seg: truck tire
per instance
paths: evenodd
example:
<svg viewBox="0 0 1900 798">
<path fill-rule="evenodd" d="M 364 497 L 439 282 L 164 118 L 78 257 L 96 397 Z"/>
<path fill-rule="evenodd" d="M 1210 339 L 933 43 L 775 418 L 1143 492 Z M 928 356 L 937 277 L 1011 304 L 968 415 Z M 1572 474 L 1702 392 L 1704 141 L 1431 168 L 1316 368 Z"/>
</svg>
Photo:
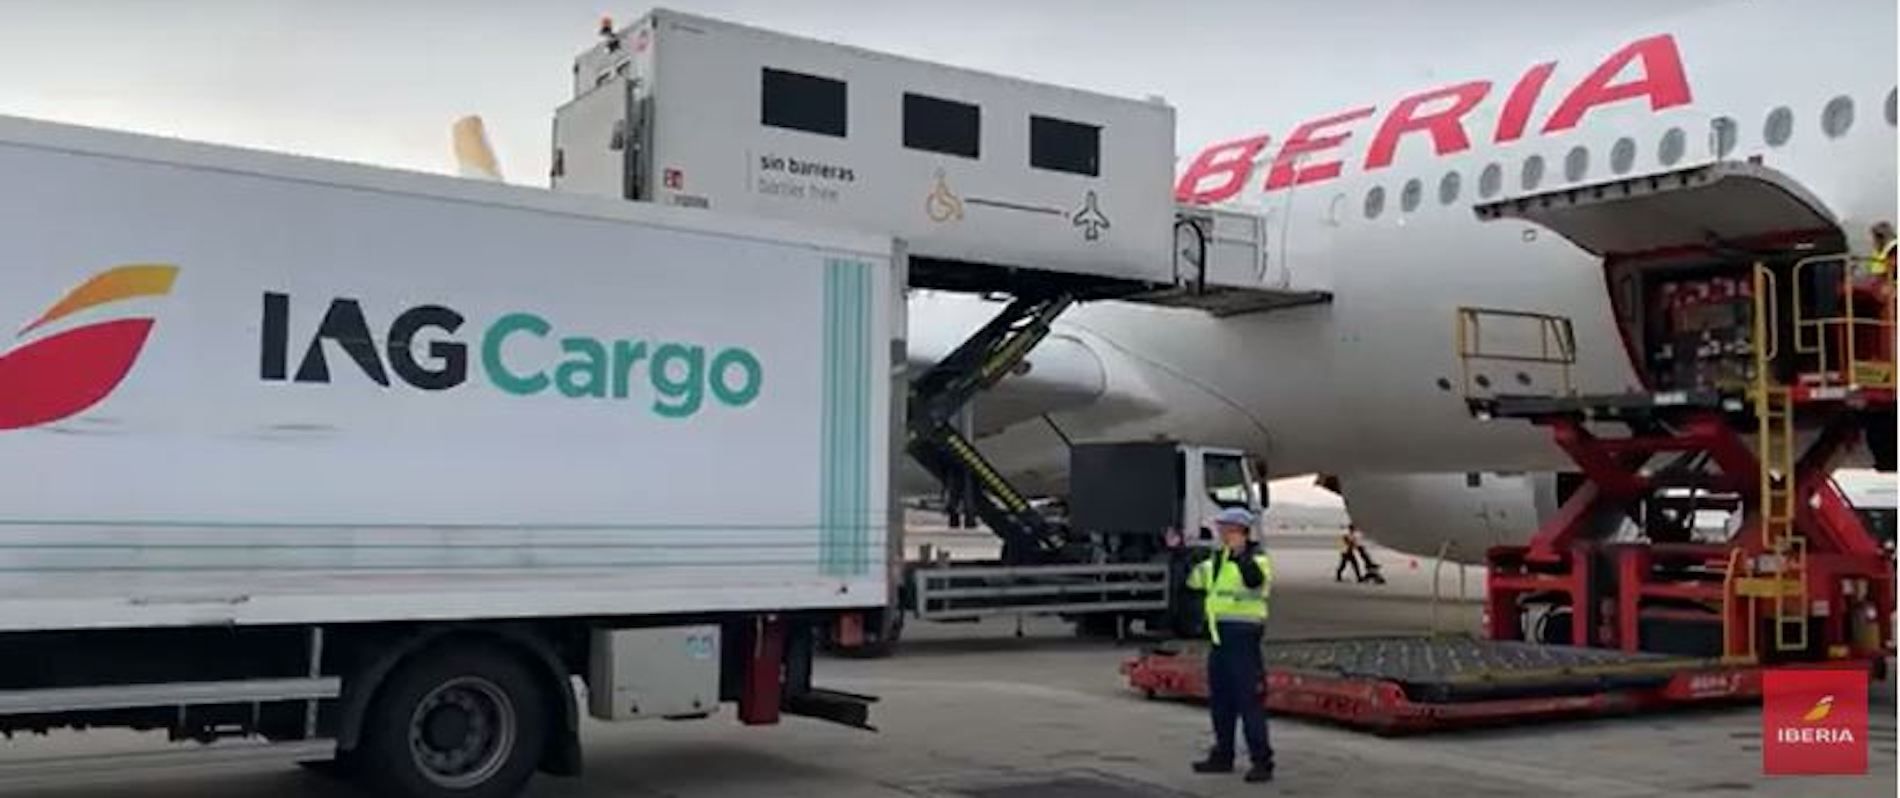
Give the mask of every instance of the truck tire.
<svg viewBox="0 0 1900 798">
<path fill-rule="evenodd" d="M 396 798 L 504 798 L 517 795 L 533 775 L 546 740 L 548 712 L 540 685 L 520 659 L 493 645 L 476 643 L 450 644 L 421 653 L 392 673 L 369 707 L 352 770 L 372 788 L 375 795 Z"/>
</svg>

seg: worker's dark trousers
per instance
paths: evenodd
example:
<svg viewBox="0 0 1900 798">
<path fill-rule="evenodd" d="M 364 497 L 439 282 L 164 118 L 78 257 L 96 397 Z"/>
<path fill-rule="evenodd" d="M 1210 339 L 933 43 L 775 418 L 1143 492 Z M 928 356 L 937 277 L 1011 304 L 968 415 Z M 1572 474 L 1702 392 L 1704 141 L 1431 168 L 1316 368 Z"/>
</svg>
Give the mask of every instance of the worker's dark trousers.
<svg viewBox="0 0 1900 798">
<path fill-rule="evenodd" d="M 1238 720 L 1243 730 L 1253 762 L 1270 766 L 1273 761 L 1263 702 L 1262 624 L 1219 622 L 1218 627 L 1220 643 L 1213 647 L 1208 658 L 1208 677 L 1210 706 L 1216 740 L 1213 759 L 1231 761 L 1235 754 L 1235 725 Z"/>
</svg>

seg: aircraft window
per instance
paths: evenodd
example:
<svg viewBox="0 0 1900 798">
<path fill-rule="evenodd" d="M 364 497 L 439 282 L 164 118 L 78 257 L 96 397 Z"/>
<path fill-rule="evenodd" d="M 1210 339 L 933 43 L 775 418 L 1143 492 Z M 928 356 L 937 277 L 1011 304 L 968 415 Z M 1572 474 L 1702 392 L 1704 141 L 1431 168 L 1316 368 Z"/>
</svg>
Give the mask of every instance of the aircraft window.
<svg viewBox="0 0 1900 798">
<path fill-rule="evenodd" d="M 1439 199 L 1442 205 L 1450 205 L 1458 200 L 1461 188 L 1461 175 L 1455 171 L 1450 171 L 1445 174 L 1441 180 L 1439 187 Z"/>
<path fill-rule="evenodd" d="M 1839 138 L 1847 133 L 1853 124 L 1855 113 L 1854 103 L 1850 97 L 1842 95 L 1831 99 L 1823 110 L 1822 123 L 1823 132 L 1830 138 Z"/>
<path fill-rule="evenodd" d="M 763 125 L 843 138 L 846 136 L 847 87 L 843 81 L 766 67 L 762 69 L 761 120 Z"/>
<path fill-rule="evenodd" d="M 1895 126 L 1900 120 L 1900 89 L 1890 90 L 1885 103 L 1885 118 L 1890 126 Z"/>
<path fill-rule="evenodd" d="M 1401 207 L 1404 212 L 1409 213 L 1415 211 L 1418 207 L 1422 198 L 1422 183 L 1415 178 L 1407 181 L 1402 190 L 1401 199 Z"/>
<path fill-rule="evenodd" d="M 1567 180 L 1571 182 L 1580 181 L 1586 177 L 1589 168 L 1590 158 L 1590 151 L 1585 146 L 1578 146 L 1571 149 L 1566 156 L 1565 163 L 1565 175 Z"/>
<path fill-rule="evenodd" d="M 1030 159 L 1031 167 L 1096 177 L 1100 174 L 1100 126 L 1086 124 L 1046 117 L 1031 115 Z"/>
<path fill-rule="evenodd" d="M 1628 137 L 1623 137 L 1616 142 L 1611 153 L 1611 166 L 1616 175 L 1625 175 L 1633 169 L 1637 153 L 1637 146 L 1634 140 Z"/>
<path fill-rule="evenodd" d="M 1686 133 L 1680 128 L 1671 127 L 1664 135 L 1660 142 L 1658 153 L 1659 161 L 1665 166 L 1673 166 L 1681 160 L 1686 150 Z"/>
<path fill-rule="evenodd" d="M 1537 155 L 1532 155 L 1524 161 L 1521 174 L 1521 183 L 1524 190 L 1534 190 L 1538 187 L 1542 180 L 1545 166 L 1543 158 Z"/>
<path fill-rule="evenodd" d="M 1711 141 L 1717 158 L 1726 157 L 1734 152 L 1739 142 L 1738 126 L 1734 119 L 1727 117 L 1718 117 L 1711 121 Z"/>
<path fill-rule="evenodd" d="M 1764 140 L 1772 147 L 1779 147 L 1787 143 L 1791 137 L 1793 130 L 1793 113 L 1786 105 L 1772 110 L 1764 123 Z"/>
<path fill-rule="evenodd" d="M 1385 202 L 1385 192 L 1382 186 L 1375 186 L 1367 191 L 1364 206 L 1364 211 L 1367 219 L 1377 219 L 1382 213 Z"/>
<path fill-rule="evenodd" d="M 1331 226 L 1337 226 L 1342 223 L 1347 201 L 1346 197 L 1343 193 L 1334 195 L 1329 205 L 1325 223 Z"/>
<path fill-rule="evenodd" d="M 902 107 L 904 144 L 906 148 L 958 156 L 974 159 L 980 156 L 980 109 L 976 105 L 905 92 Z"/>
<path fill-rule="evenodd" d="M 1481 174 L 1479 184 L 1479 191 L 1482 198 L 1489 199 L 1497 195 L 1502 187 L 1502 166 L 1497 163 L 1491 163 L 1486 166 Z"/>
</svg>

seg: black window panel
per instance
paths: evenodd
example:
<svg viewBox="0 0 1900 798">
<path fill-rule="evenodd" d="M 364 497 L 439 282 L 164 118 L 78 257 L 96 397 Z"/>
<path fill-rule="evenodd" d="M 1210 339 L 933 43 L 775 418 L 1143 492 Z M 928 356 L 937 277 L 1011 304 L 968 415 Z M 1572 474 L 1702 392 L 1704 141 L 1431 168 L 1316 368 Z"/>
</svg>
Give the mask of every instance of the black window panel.
<svg viewBox="0 0 1900 798">
<path fill-rule="evenodd" d="M 764 67 L 762 71 L 762 124 L 770 126 L 844 138 L 847 132 L 846 113 L 847 86 L 844 82 L 806 74 Z"/>
<path fill-rule="evenodd" d="M 1100 127 L 1042 116 L 1031 116 L 1030 161 L 1033 167 L 1094 177 L 1100 174 Z"/>
<path fill-rule="evenodd" d="M 903 129 L 904 147 L 909 148 L 975 159 L 979 157 L 980 144 L 980 108 L 975 105 L 905 92 L 903 96 Z"/>
</svg>

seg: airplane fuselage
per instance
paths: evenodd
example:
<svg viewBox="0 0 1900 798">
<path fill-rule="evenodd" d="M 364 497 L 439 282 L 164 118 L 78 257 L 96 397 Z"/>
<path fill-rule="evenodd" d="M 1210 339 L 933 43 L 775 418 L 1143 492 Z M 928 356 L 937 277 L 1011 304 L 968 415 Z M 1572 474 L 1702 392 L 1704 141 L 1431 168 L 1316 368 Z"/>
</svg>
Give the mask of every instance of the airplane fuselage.
<svg viewBox="0 0 1900 798">
<path fill-rule="evenodd" d="M 1867 251 L 1871 225 L 1895 218 L 1895 140 L 1890 3 L 1860 0 L 1822 15 L 1795 3 L 1751 3 L 1711 9 L 1630 35 L 1581 45 L 1573 53 L 1455 81 L 1407 96 L 1320 113 L 1209 149 L 1190 159 L 1179 188 L 1183 198 L 1236 204 L 1267 214 L 1277 238 L 1269 247 L 1292 273 L 1321 269 L 1332 282 L 1332 302 L 1220 320 L 1195 312 L 1100 302 L 1071 311 L 1057 333 L 1084 344 L 1103 359 L 1111 407 L 1089 406 L 1047 414 L 1049 424 L 1019 424 L 984 441 L 986 450 L 1020 479 L 1060 482 L 1062 451 L 1049 426 L 1071 439 L 1169 436 L 1250 448 L 1264 455 L 1271 474 L 1551 470 L 1566 464 L 1545 434 L 1529 426 L 1471 419 L 1453 337 L 1456 307 L 1472 305 L 1555 314 L 1575 324 L 1578 360 L 1569 378 L 1585 393 L 1636 389 L 1640 383 L 1616 326 L 1601 259 L 1547 230 L 1519 221 L 1479 221 L 1473 204 L 1714 162 L 1755 158 L 1796 179 L 1828 206 L 1853 249 Z M 1556 370 L 1529 366 L 1501 378 L 1554 388 Z"/>
</svg>

